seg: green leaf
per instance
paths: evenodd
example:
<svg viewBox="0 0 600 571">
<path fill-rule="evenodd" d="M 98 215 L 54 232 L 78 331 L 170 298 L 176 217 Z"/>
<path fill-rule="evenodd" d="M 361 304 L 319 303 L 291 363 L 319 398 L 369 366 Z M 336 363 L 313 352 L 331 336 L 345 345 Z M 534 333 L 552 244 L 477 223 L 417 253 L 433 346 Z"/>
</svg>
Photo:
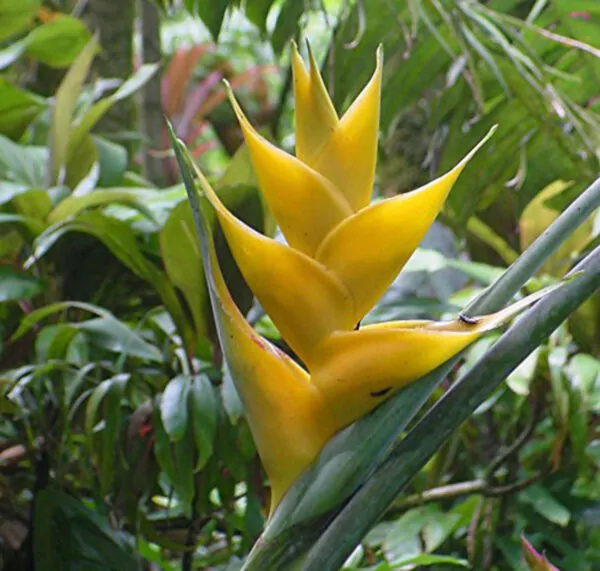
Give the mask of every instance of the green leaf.
<svg viewBox="0 0 600 571">
<path fill-rule="evenodd" d="M 206 285 L 201 255 L 196 237 L 194 223 L 190 206 L 187 201 L 183 201 L 174 208 L 160 234 L 160 241 L 161 253 L 166 272 L 172 283 L 182 291 L 193 319 L 197 336 L 202 338 L 207 336 L 212 317 L 209 307 L 208 291 Z"/>
<path fill-rule="evenodd" d="M 293 0 L 285 0 L 280 10 L 271 39 L 271 43 L 275 54 L 280 55 L 286 44 L 297 32 L 300 18 L 304 12 L 304 2 Z"/>
<path fill-rule="evenodd" d="M 129 226 L 123 222 L 112 217 L 102 215 L 98 212 L 91 211 L 81 213 L 75 218 L 53 225 L 36 240 L 33 253 L 29 263 L 44 256 L 65 233 L 74 231 L 88 234 L 97 238 L 126 266 L 136 275 L 145 280 L 153 286 L 160 297 L 175 323 L 179 332 L 186 341 L 188 340 L 188 324 L 184 316 L 175 291 L 164 273 L 144 256 L 137 242 L 135 235 Z"/>
<path fill-rule="evenodd" d="M 50 175 L 51 183 L 60 182 L 61 171 L 68 157 L 68 151 L 71 134 L 71 125 L 76 103 L 98 48 L 97 40 L 93 38 L 83 49 L 72 64 L 61 83 L 56 94 L 50 129 Z"/>
<path fill-rule="evenodd" d="M 522 502 L 530 504 L 536 512 L 546 519 L 559 526 L 564 527 L 568 525 L 571 519 L 571 515 L 568 509 L 551 495 L 549 491 L 539 483 L 531 486 L 522 492 L 519 498 Z"/>
<path fill-rule="evenodd" d="M 121 374 L 105 380 L 98 385 L 91 394 L 86 406 L 85 419 L 85 430 L 87 434 L 88 444 L 94 450 L 94 439 L 97 429 L 106 430 L 108 425 L 112 423 L 109 416 L 103 416 L 100 426 L 97 422 L 99 408 L 105 398 L 114 385 L 121 385 L 129 380 L 130 374 Z"/>
<path fill-rule="evenodd" d="M 0 134 L 17 141 L 23 134 L 27 127 L 45 106 L 45 102 L 40 98 L 13 85 L 4 78 L 0 78 Z"/>
<path fill-rule="evenodd" d="M 445 565 L 451 565 L 469 568 L 469 563 L 465 560 L 450 556 L 437 555 L 431 554 L 422 554 L 420 555 L 411 557 L 411 556 L 401 558 L 395 561 L 391 565 L 390 569 L 403 569 L 409 566 L 412 568 L 418 568 L 422 566 Z"/>
<path fill-rule="evenodd" d="M 175 483 L 177 493 L 181 497 L 186 515 L 191 516 L 194 493 L 194 457 L 195 449 L 193 435 L 191 431 L 187 431 L 185 437 L 173 444 L 177 471 L 177 478 L 174 483 Z"/>
<path fill-rule="evenodd" d="M 107 350 L 157 362 L 163 362 L 163 357 L 158 348 L 149 343 L 110 313 L 102 308 L 87 303 L 66 301 L 53 303 L 36 310 L 27 315 L 21 322 L 16 332 L 12 335 L 12 340 L 19 339 L 41 321 L 53 314 L 74 308 L 93 313 L 100 317 L 81 322 L 72 322 L 71 325 L 84 332 L 91 343 Z"/>
<path fill-rule="evenodd" d="M 190 390 L 190 378 L 185 375 L 178 375 L 168 383 L 163 393 L 160 404 L 160 412 L 163 426 L 171 442 L 178 442 L 183 438 L 186 432 L 188 424 L 188 394 Z"/>
<path fill-rule="evenodd" d="M 45 228 L 45 224 L 41 221 L 35 218 L 14 214 L 0 213 L 0 225 L 16 226 L 17 228 L 22 229 L 28 234 L 35 236 L 42 233 Z"/>
<path fill-rule="evenodd" d="M 153 419 L 154 437 L 155 435 L 154 449 L 158 463 L 161 469 L 169 478 L 174 484 L 177 479 L 177 472 L 175 465 L 171 443 L 167 434 L 161 418 L 161 405 L 162 395 L 157 395 L 155 402 Z"/>
<path fill-rule="evenodd" d="M 24 317 L 19 326 L 11 338 L 13 342 L 27 333 L 41 321 L 53 314 L 59 312 L 64 311 L 70 308 L 74 308 L 90 312 L 96 315 L 105 316 L 109 315 L 109 311 L 94 305 L 81 302 L 73 302 L 65 301 L 63 302 L 57 302 L 47 305 L 32 312 Z"/>
<path fill-rule="evenodd" d="M 154 194 L 150 190 L 132 189 L 125 189 L 116 188 L 108 189 L 96 190 L 84 196 L 79 196 L 71 195 L 60 202 L 48 215 L 47 221 L 52 224 L 63 221 L 68 218 L 74 216 L 83 210 L 90 208 L 118 203 L 128 205 L 138 210 L 144 214 L 150 219 L 154 219 L 153 212 L 147 208 L 146 202 L 149 197 Z"/>
<path fill-rule="evenodd" d="M 77 124 L 73 129 L 68 144 L 68 149 L 66 153 L 67 160 L 70 160 L 85 136 L 91 131 L 96 124 L 112 106 L 123 99 L 127 98 L 138 90 L 159 70 L 159 64 L 144 64 L 112 94 L 94 103 L 77 122 Z"/>
<path fill-rule="evenodd" d="M 19 271 L 8 266 L 0 266 L 0 303 L 8 301 L 14 301 L 33 298 L 45 290 L 45 285 L 43 281 L 28 274 Z"/>
<path fill-rule="evenodd" d="M 112 315 L 93 319 L 83 322 L 75 324 L 78 329 L 84 332 L 91 343 L 103 349 L 119 354 L 159 363 L 163 362 L 163 356 L 160 350 L 156 346 L 149 343 L 122 322 Z"/>
<path fill-rule="evenodd" d="M 218 405 L 214 389 L 210 381 L 206 375 L 197 375 L 192 381 L 189 396 L 189 400 L 192 424 L 198 457 L 195 470 L 200 470 L 205 466 L 212 455 L 217 424 L 218 412 Z"/>
<path fill-rule="evenodd" d="M 33 188 L 45 188 L 45 169 L 48 158 L 48 149 L 41 147 L 19 145 L 2 135 L 0 135 L 0 176 L 2 179 L 26 185 Z"/>
<path fill-rule="evenodd" d="M 263 33 L 266 32 L 266 20 L 271 7 L 275 0 L 247 0 L 245 6 L 245 13 L 248 19 L 258 27 Z"/>
<path fill-rule="evenodd" d="M 52 67 L 61 68 L 70 65 L 76 57 L 90 40 L 91 35 L 84 23 L 79 19 L 66 15 L 62 15 L 35 29 L 26 37 L 26 44 L 25 53 L 40 62 Z"/>
<path fill-rule="evenodd" d="M 34 534 L 33 549 L 36 568 L 58 570 L 85 569 L 89 571 L 137 571 L 139 567 L 131 548 L 123 537 L 114 532 L 107 520 L 70 495 L 51 488 L 45 488 L 35 494 L 34 525 L 38 533 Z"/>
<path fill-rule="evenodd" d="M 38 11 L 41 5 L 41 0 L 0 0 L 0 42 L 25 29 L 32 22 Z"/>
<path fill-rule="evenodd" d="M 214 40 L 217 41 L 222 25 L 228 5 L 228 0 L 196 0 L 196 12 L 209 30 Z"/>
</svg>

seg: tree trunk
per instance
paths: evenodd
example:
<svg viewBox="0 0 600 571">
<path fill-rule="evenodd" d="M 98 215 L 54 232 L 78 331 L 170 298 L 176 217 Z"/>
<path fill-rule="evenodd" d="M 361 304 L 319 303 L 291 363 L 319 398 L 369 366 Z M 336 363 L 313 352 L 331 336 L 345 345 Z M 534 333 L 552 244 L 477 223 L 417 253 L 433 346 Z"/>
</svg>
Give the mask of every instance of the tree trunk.
<svg viewBox="0 0 600 571">
<path fill-rule="evenodd" d="M 164 186 L 166 181 L 164 157 L 155 151 L 162 151 L 164 146 L 163 141 L 164 124 L 161 93 L 161 77 L 159 73 L 150 79 L 141 92 L 140 103 L 140 126 L 143 139 L 142 148 L 142 167 L 144 176 L 158 186 Z M 150 63 L 159 62 L 162 57 L 160 37 L 160 16 L 156 5 L 149 0 L 139 0 L 141 20 L 142 51 L 141 55 L 143 63 Z"/>
</svg>

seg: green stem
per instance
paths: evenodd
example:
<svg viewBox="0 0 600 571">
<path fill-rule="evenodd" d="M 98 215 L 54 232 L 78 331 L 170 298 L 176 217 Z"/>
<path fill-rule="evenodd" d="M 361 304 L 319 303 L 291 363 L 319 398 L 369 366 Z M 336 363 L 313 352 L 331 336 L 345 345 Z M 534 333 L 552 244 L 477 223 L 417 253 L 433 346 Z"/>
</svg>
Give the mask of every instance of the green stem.
<svg viewBox="0 0 600 571">
<path fill-rule="evenodd" d="M 397 495 L 426 463 L 452 432 L 456 430 L 505 378 L 577 308 L 600 287 L 600 245 L 588 255 L 573 271 L 582 273 L 543 299 L 512 326 L 488 352 L 427 413 L 334 519 L 309 552 L 302 567 L 302 571 L 331 571 L 339 569 L 347 557 L 368 530 L 374 525 Z"/>
<path fill-rule="evenodd" d="M 542 266 L 545 262 L 558 248 L 594 211 L 600 207 L 600 178 L 598 178 L 556 219 L 506 271 L 498 280 L 479 297 L 470 304 L 464 313 L 471 316 L 496 311 L 502 308 L 519 290 Z"/>
<path fill-rule="evenodd" d="M 377 467 L 394 444 L 397 438 L 427 401 L 439 383 L 448 373 L 460 357 L 456 357 L 400 392 L 368 415 L 362 418 L 336 435 L 327 443 L 316 462 L 303 474 L 289 491 L 271 518 L 263 534 L 248 557 L 244 567 L 246 571 L 265 569 L 289 569 L 289 564 L 311 547 L 339 508 Z M 466 312 L 470 316 L 492 312 L 502 308 L 537 271 L 553 253 L 600 205 L 600 178 L 580 195 L 483 295 L 472 302 Z M 340 458 L 344 460 L 340 468 Z"/>
</svg>

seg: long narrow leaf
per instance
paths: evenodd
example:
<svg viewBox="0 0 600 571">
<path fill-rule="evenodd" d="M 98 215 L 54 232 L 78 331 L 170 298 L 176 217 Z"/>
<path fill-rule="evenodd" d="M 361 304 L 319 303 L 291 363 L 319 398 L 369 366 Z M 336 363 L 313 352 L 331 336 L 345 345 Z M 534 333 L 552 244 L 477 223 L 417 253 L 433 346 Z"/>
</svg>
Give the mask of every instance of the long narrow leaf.
<svg viewBox="0 0 600 571">
<path fill-rule="evenodd" d="M 333 571 L 341 566 L 356 544 L 385 511 L 393 500 L 443 443 L 514 369 L 576 309 L 590 296 L 600 288 L 600 245 L 574 268 L 572 274 L 581 273 L 542 300 L 513 325 L 487 353 L 428 412 L 342 510 L 311 549 L 302 567 L 302 571 Z"/>
<path fill-rule="evenodd" d="M 281 568 L 295 559 L 319 537 L 328 522 L 335 514 L 336 506 L 342 505 L 384 458 L 399 435 L 426 402 L 434 390 L 460 357 L 456 357 L 422 379 L 406 388 L 373 412 L 339 433 L 327 444 L 314 465 L 302 475 L 279 505 L 246 562 L 246 569 Z M 483 295 L 472 303 L 465 313 L 472 316 L 498 310 L 532 277 L 548 258 L 592 212 L 600 206 L 600 179 L 598 179 L 567 208 L 530 247 Z"/>
</svg>

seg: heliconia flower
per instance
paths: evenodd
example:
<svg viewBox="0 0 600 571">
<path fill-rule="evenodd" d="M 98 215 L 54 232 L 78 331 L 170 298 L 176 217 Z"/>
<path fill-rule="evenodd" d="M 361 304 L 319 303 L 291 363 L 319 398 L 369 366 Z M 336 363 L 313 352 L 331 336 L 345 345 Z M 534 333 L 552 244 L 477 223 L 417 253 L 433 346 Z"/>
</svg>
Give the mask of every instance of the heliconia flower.
<svg viewBox="0 0 600 571">
<path fill-rule="evenodd" d="M 396 321 L 356 329 L 357 324 L 394 279 L 435 219 L 457 177 L 487 137 L 452 170 L 416 191 L 369 205 L 374 177 L 377 141 L 382 58 L 379 50 L 374 76 L 341 119 L 337 116 L 311 54 L 310 70 L 306 71 L 294 46 L 293 60 L 297 131 L 296 158 L 275 147 L 254 130 L 231 95 L 262 191 L 286 239 L 287 245 L 257 233 L 228 211 L 177 140 L 174 144 L 188 192 L 194 201 L 197 191 L 190 170 L 195 174 L 205 195 L 204 208 L 212 206 L 244 278 L 285 339 L 305 365 L 305 369 L 260 336 L 248 324 L 232 300 L 217 262 L 208 215 L 200 216 L 201 246 L 213 311 L 224 356 L 243 403 L 254 438 L 272 487 L 271 510 L 275 508 L 289 487 L 314 460 L 324 445 L 335 433 L 362 416 L 403 387 L 435 369 L 487 331 L 499 326 L 542 295 L 533 295 L 493 315 L 444 322 Z"/>
<path fill-rule="evenodd" d="M 292 349 L 309 367 L 321 342 L 334 331 L 351 331 L 382 295 L 408 260 L 435 219 L 454 183 L 469 160 L 490 136 L 491 132 L 452 170 L 418 190 L 369 205 L 372 192 L 377 146 L 382 59 L 379 49 L 375 74 L 342 118 L 338 119 L 313 59 L 308 73 L 294 47 L 293 60 L 297 132 L 297 158 L 281 150 L 257 133 L 245 117 L 230 91 L 230 98 L 240 122 L 262 192 L 288 243 L 289 247 L 252 232 L 222 206 L 214 193 L 206 191 L 217 212 L 233 254 L 247 282 Z"/>
</svg>

